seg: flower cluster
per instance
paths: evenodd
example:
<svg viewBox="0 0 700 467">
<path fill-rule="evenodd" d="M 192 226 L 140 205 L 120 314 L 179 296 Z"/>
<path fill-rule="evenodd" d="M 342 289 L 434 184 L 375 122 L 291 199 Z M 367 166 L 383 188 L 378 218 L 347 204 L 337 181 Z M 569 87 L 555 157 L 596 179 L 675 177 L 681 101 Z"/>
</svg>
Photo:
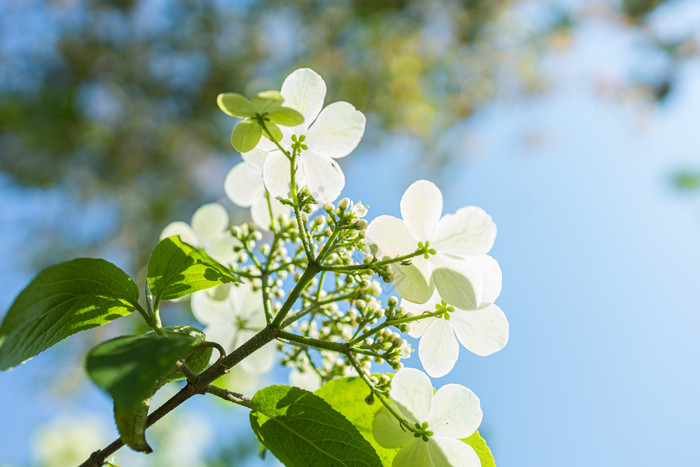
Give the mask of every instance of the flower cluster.
<svg viewBox="0 0 700 467">
<path fill-rule="evenodd" d="M 241 119 L 232 132 L 232 145 L 241 152 L 243 160 L 226 176 L 225 193 L 235 204 L 251 209 L 252 224 L 231 227 L 225 209 L 216 203 L 203 206 L 194 213 L 191 225 L 178 221 L 167 226 L 161 236 L 179 235 L 182 241 L 198 247 L 239 276 L 240 283 L 195 293 L 190 301 L 194 317 L 205 326 L 206 337 L 230 353 L 268 325 L 279 328 L 278 342 L 265 345 L 241 362 L 241 369 L 253 375 L 268 372 L 276 359 L 291 369 L 290 382 L 311 391 L 334 378 L 360 375 L 384 406 L 374 420 L 374 434 L 378 443 L 389 448 L 400 448 L 393 465 L 480 465 L 473 448 L 459 440 L 473 434 L 482 419 L 478 398 L 462 385 L 448 384 L 434 393 L 428 375 L 402 366 L 413 350 L 401 333 L 420 339 L 418 356 L 426 372 L 435 378 L 446 374 L 455 366 L 460 344 L 478 355 L 488 355 L 502 349 L 508 340 L 508 321 L 494 302 L 501 291 L 501 272 L 496 260 L 489 256 L 497 229 L 490 216 L 476 206 L 463 207 L 452 214 L 442 215 L 443 197 L 437 185 L 422 179 L 409 186 L 400 202 L 402 219 L 384 215 L 367 222 L 368 206 L 345 198 L 334 204 L 346 182 L 337 160 L 351 154 L 364 134 L 365 116 L 346 101 L 324 105 L 326 84 L 312 69 L 298 69 L 285 79 L 280 92 L 267 91 L 250 100 L 235 93 L 220 94 L 217 103 L 226 114 Z M 375 364 L 397 371 L 396 375 L 372 375 Z M 391 282 L 398 297 L 387 295 L 385 282 Z"/>
</svg>

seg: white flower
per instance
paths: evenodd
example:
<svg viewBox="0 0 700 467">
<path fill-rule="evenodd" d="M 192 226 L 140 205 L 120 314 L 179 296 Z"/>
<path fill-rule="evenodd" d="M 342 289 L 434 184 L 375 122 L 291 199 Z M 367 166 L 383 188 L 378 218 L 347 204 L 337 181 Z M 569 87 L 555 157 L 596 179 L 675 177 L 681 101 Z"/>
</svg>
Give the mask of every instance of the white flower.
<svg viewBox="0 0 700 467">
<path fill-rule="evenodd" d="M 191 303 L 192 311 L 196 319 L 206 326 L 204 330 L 208 340 L 221 344 L 228 353 L 251 338 L 255 334 L 266 326 L 261 291 L 254 291 L 248 282 L 232 287 L 226 299 L 222 300 L 213 299 L 204 291 L 193 293 Z M 275 352 L 274 342 L 270 342 L 239 363 L 247 372 L 259 374 L 268 372 L 274 364 Z M 218 357 L 214 351 L 213 359 Z"/>
<path fill-rule="evenodd" d="M 421 337 L 419 345 L 419 357 L 424 368 L 431 377 L 440 377 L 446 375 L 454 366 L 459 356 L 459 343 L 472 352 L 481 356 L 487 356 L 504 348 L 507 343 L 509 334 L 509 326 L 505 315 L 501 309 L 493 303 L 500 293 L 500 280 L 489 281 L 497 286 L 485 291 L 482 303 L 477 307 L 467 310 L 445 305 L 437 292 L 423 305 L 402 301 L 401 305 L 410 317 L 439 310 L 445 310 L 445 314 L 426 318 L 410 323 L 409 334 L 413 337 Z M 500 278 L 500 269 L 494 259 L 485 255 L 474 259 L 482 263 L 480 269 Z"/>
<path fill-rule="evenodd" d="M 419 256 L 413 257 L 408 264 L 395 264 L 393 268 L 395 289 L 400 296 L 413 302 L 424 303 L 432 296 L 435 288 L 447 303 L 465 309 L 471 309 L 481 303 L 484 289 L 491 286 L 484 283 L 483 275 L 472 258 L 484 255 L 491 249 L 496 236 L 496 227 L 490 216 L 476 206 L 463 207 L 454 213 L 441 217 L 443 201 L 439 188 L 429 181 L 419 180 L 408 187 L 401 200 L 400 206 L 403 220 L 387 215 L 378 216 L 370 223 L 365 236 L 376 256 L 392 258 L 412 253 L 418 248 L 418 242 L 429 246 L 435 253 L 426 258 Z"/>
<path fill-rule="evenodd" d="M 345 184 L 344 175 L 335 159 L 347 156 L 359 143 L 364 132 L 366 119 L 364 115 L 347 102 L 335 102 L 322 109 L 326 91 L 325 81 L 311 69 L 305 68 L 296 70 L 285 79 L 281 91 L 285 105 L 300 112 L 304 117 L 304 124 L 290 128 L 282 128 L 283 138 L 280 143 L 285 149 L 291 147 L 292 141 L 291 136 L 304 137 L 303 143 L 306 147 L 297 158 L 297 163 L 295 179 L 298 189 L 307 186 L 313 197 L 320 203 L 331 202 L 339 196 Z M 267 151 L 272 151 L 265 161 L 263 172 L 266 187 L 274 197 L 289 198 L 291 178 L 289 159 L 271 142 L 263 138 L 258 147 Z"/>
<path fill-rule="evenodd" d="M 241 243 L 232 236 L 229 230 L 229 217 L 225 209 L 217 203 L 211 203 L 202 206 L 196 210 L 192 217 L 191 226 L 184 222 L 179 221 L 173 222 L 164 228 L 160 236 L 160 240 L 177 234 L 182 241 L 190 245 L 201 248 L 214 259 L 225 265 L 231 265 L 235 263 L 236 255 L 232 249 Z"/>
<path fill-rule="evenodd" d="M 373 433 L 376 440 L 381 446 L 391 449 L 402 447 L 393 460 L 393 466 L 405 467 L 410 466 L 441 467 L 448 466 L 471 467 L 480 467 L 481 463 L 473 447 L 460 440 L 473 434 L 479 426 L 483 416 L 478 398 L 472 391 L 461 385 L 449 384 L 442 387 L 433 395 L 432 385 L 427 375 L 416 369 L 405 368 L 398 371 L 392 380 L 390 394 L 392 404 L 409 424 L 421 426 L 427 435 L 416 437 L 414 433 L 399 425 L 399 421 L 384 407 L 376 414 L 373 424 Z"/>
<path fill-rule="evenodd" d="M 268 153 L 259 149 L 255 149 L 247 153 L 242 154 L 244 161 L 233 167 L 226 177 L 224 188 L 227 195 L 233 202 L 242 207 L 251 207 L 251 216 L 256 225 L 270 231 L 270 210 L 276 220 L 281 216 L 286 218 L 289 213 L 289 207 L 283 206 L 274 196 L 269 198 L 269 205 L 263 178 L 263 166 Z"/>
<path fill-rule="evenodd" d="M 316 372 L 311 369 L 307 369 L 303 373 L 296 369 L 291 369 L 289 376 L 289 381 L 290 385 L 296 386 L 311 392 L 313 392 L 320 388 L 322 381 L 320 376 Z"/>
</svg>

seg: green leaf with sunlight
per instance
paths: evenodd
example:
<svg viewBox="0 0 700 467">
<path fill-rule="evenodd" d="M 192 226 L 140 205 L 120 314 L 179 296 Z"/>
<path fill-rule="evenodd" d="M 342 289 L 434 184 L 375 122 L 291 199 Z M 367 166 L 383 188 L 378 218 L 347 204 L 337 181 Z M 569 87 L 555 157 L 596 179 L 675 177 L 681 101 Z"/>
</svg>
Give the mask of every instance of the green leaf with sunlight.
<svg viewBox="0 0 700 467">
<path fill-rule="evenodd" d="M 278 110 L 281 107 L 284 100 L 283 96 L 277 91 L 271 90 L 269 91 L 265 91 L 258 93 L 252 101 L 252 107 L 254 112 L 261 115 L 267 113 Z"/>
<path fill-rule="evenodd" d="M 389 467 L 400 448 L 392 449 L 384 448 L 376 442 L 372 430 L 372 426 L 376 413 L 384 406 L 370 395 L 370 390 L 360 377 L 347 377 L 333 380 L 327 383 L 314 393 L 323 399 L 344 416 L 372 446 L 381 460 L 382 464 Z M 474 448 L 481 461 L 481 467 L 495 467 L 495 461 L 487 445 L 480 434 L 476 432 L 469 437 L 462 440 Z"/>
<path fill-rule="evenodd" d="M 145 438 L 146 420 L 152 397 L 160 387 L 172 379 L 177 369 L 176 362 L 190 356 L 204 340 L 204 333 L 194 328 L 179 327 L 165 329 L 165 335 L 159 335 L 153 331 L 140 335 L 122 336 L 102 343 L 90 350 L 86 357 L 85 365 L 87 373 L 93 382 L 111 395 L 114 401 L 114 410 L 117 427 L 124 443 L 136 451 L 152 452 Z"/>
<path fill-rule="evenodd" d="M 245 153 L 251 151 L 259 142 L 262 135 L 262 128 L 256 120 L 249 119 L 241 121 L 234 129 L 231 136 L 231 144 L 238 152 Z"/>
<path fill-rule="evenodd" d="M 370 396 L 370 390 L 360 377 L 348 377 L 331 380 L 314 393 L 324 400 L 354 425 L 357 430 L 372 446 L 379 457 L 383 465 L 390 465 L 399 449 L 388 449 L 381 446 L 375 441 L 372 431 L 372 425 L 375 415 L 382 407 L 381 403 Z"/>
<path fill-rule="evenodd" d="M 217 105 L 225 114 L 238 118 L 246 118 L 254 116 L 253 106 L 250 100 L 239 94 L 235 93 L 222 93 L 217 96 Z"/>
<path fill-rule="evenodd" d="M 321 398 L 312 393 L 293 386 L 273 385 L 260 390 L 253 397 L 254 408 L 250 415 L 251 426 L 259 440 L 287 467 L 305 467 L 311 465 L 351 465 L 382 466 L 381 461 L 370 444 L 346 418 Z"/>
<path fill-rule="evenodd" d="M 26 361 L 46 349 L 75 333 L 102 325 L 133 312 L 138 306 L 139 290 L 128 275 L 116 266 L 102 259 L 80 258 L 52 266 L 39 273 L 15 300 L 0 326 L 0 370 L 6 370 Z"/>
<path fill-rule="evenodd" d="M 198 291 L 214 287 L 219 285 L 238 281 L 234 274 L 225 266 L 214 260 L 203 251 L 182 242 L 178 236 L 172 236 L 162 240 L 153 250 L 148 266 L 148 285 L 156 301 L 156 307 L 161 300 L 170 300 L 182 297 Z"/>
<path fill-rule="evenodd" d="M 268 139 L 272 141 L 278 142 L 282 140 L 283 134 L 280 128 L 274 123 L 269 121 L 265 124 L 268 131 L 263 134 Z"/>
<path fill-rule="evenodd" d="M 304 118 L 302 114 L 295 110 L 290 108 L 282 107 L 276 111 L 270 112 L 267 116 L 271 122 L 280 125 L 292 127 L 302 124 L 304 122 Z"/>
</svg>

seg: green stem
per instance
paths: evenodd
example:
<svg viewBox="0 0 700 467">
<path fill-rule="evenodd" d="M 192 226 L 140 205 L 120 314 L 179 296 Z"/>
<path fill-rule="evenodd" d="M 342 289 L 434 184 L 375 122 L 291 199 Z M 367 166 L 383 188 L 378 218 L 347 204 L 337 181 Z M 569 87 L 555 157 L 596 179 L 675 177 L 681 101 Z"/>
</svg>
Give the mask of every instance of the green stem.
<svg viewBox="0 0 700 467">
<path fill-rule="evenodd" d="M 363 264 L 346 266 L 340 266 L 322 267 L 322 270 L 333 272 L 348 272 L 366 270 L 372 270 L 377 267 L 408 260 L 408 259 L 425 254 L 423 250 L 418 250 L 410 254 L 409 254 L 386 260 L 378 261 L 367 264 Z"/>
<path fill-rule="evenodd" d="M 346 353 L 348 349 L 348 345 L 345 343 L 340 343 L 320 340 L 283 331 L 278 331 L 278 338 L 291 342 L 309 347 L 333 351 L 340 353 Z"/>
<path fill-rule="evenodd" d="M 415 321 L 423 319 L 440 315 L 444 313 L 444 309 L 439 311 L 431 312 L 399 319 L 387 321 L 372 328 L 358 337 L 355 338 L 348 343 L 351 346 L 353 346 L 364 340 L 374 334 L 380 330 L 390 326 L 396 326 L 396 325 Z"/>
<path fill-rule="evenodd" d="M 320 273 L 320 267 L 314 263 L 310 263 L 300 279 L 288 296 L 286 300 L 272 322 L 272 325 L 278 328 L 294 304 L 308 284 L 319 271 Z"/>
<path fill-rule="evenodd" d="M 285 328 L 294 322 L 300 319 L 309 313 L 320 308 L 321 306 L 336 302 L 345 300 L 353 298 L 357 295 L 355 292 L 345 295 L 315 302 L 311 305 L 304 309 L 288 317 L 280 326 L 281 330 Z"/>
</svg>

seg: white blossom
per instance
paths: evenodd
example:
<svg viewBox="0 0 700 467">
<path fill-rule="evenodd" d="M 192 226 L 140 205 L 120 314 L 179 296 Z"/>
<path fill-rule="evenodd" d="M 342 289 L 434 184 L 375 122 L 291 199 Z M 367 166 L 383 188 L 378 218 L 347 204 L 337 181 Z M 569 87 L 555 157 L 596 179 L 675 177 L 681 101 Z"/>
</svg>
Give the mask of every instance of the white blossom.
<svg viewBox="0 0 700 467">
<path fill-rule="evenodd" d="M 433 395 L 433 387 L 427 375 L 417 369 L 403 368 L 397 372 L 392 381 L 390 390 L 391 404 L 408 423 L 420 426 L 427 433 L 423 436 L 417 436 L 412 432 L 401 426 L 399 422 L 386 408 L 382 408 L 375 417 L 373 424 L 373 433 L 376 440 L 381 446 L 391 449 L 400 448 L 393 461 L 393 466 L 398 467 L 416 466 L 435 467 L 455 466 L 460 467 L 480 467 L 481 463 L 478 456 L 472 447 L 461 440 L 473 434 L 481 423 L 483 415 L 478 397 L 470 390 L 458 384 L 448 384 L 442 387 Z"/>
<path fill-rule="evenodd" d="M 322 109 L 326 91 L 326 85 L 322 78 L 311 69 L 303 68 L 295 71 L 286 78 L 281 89 L 285 105 L 300 112 L 304 117 L 304 123 L 295 127 L 282 128 L 283 138 L 280 144 L 286 149 L 292 146 L 292 134 L 303 141 L 305 147 L 297 158 L 295 177 L 297 188 L 307 186 L 312 196 L 320 203 L 332 202 L 339 196 L 345 184 L 344 174 L 335 160 L 346 156 L 356 148 L 364 132 L 366 119 L 364 115 L 347 102 L 335 102 Z M 269 140 L 262 139 L 258 147 L 271 153 L 265 160 L 263 172 L 265 185 L 274 197 L 289 198 L 291 178 L 289 159 Z"/>
<path fill-rule="evenodd" d="M 458 359 L 460 342 L 467 350 L 481 356 L 487 356 L 504 348 L 507 343 L 509 335 L 509 326 L 505 315 L 499 307 L 493 304 L 500 292 L 500 281 L 493 280 L 489 282 L 499 285 L 483 293 L 483 301 L 478 306 L 468 310 L 446 305 L 437 292 L 423 305 L 403 300 L 401 305 L 409 317 L 444 309 L 444 314 L 419 320 L 410 323 L 409 336 L 421 338 L 419 345 L 419 357 L 424 368 L 431 377 L 441 377 L 450 372 Z M 494 259 L 484 255 L 476 260 L 482 262 L 482 270 L 486 271 L 490 270 L 493 276 L 500 276 L 500 270 Z"/>
<path fill-rule="evenodd" d="M 208 340 L 221 344 L 228 353 L 251 338 L 266 326 L 261 290 L 255 291 L 249 283 L 232 286 L 225 300 L 215 300 L 203 291 L 193 293 L 191 303 L 192 311 L 196 319 L 206 326 L 204 330 Z M 270 371 L 274 363 L 275 353 L 274 343 L 271 342 L 262 347 L 239 363 L 243 369 L 251 373 L 261 374 Z M 211 359 L 217 358 L 215 351 Z"/>
<path fill-rule="evenodd" d="M 226 177 L 224 186 L 226 194 L 234 203 L 242 207 L 251 207 L 251 216 L 256 225 L 269 231 L 271 227 L 270 211 L 275 219 L 281 216 L 286 218 L 289 214 L 289 207 L 283 205 L 275 198 L 271 196 L 268 198 L 263 179 L 263 166 L 268 153 L 259 149 L 255 149 L 247 153 L 242 153 L 243 161 L 232 168 Z"/>
<path fill-rule="evenodd" d="M 393 268 L 394 278 L 393 282 L 397 292 L 402 297 L 415 303 L 426 303 L 436 289 L 447 303 L 469 310 L 482 302 L 483 291 L 492 285 L 484 283 L 484 275 L 473 258 L 485 255 L 491 248 L 495 239 L 496 227 L 490 216 L 476 206 L 464 207 L 455 212 L 441 217 L 443 201 L 439 188 L 429 181 L 419 180 L 408 187 L 401 200 L 400 206 L 403 220 L 392 216 L 384 215 L 377 217 L 370 223 L 365 236 L 374 255 L 381 258 L 393 258 L 416 252 L 419 243 L 431 250 L 427 258 L 419 255 L 410 259 L 410 264 L 395 264 Z"/>
</svg>

